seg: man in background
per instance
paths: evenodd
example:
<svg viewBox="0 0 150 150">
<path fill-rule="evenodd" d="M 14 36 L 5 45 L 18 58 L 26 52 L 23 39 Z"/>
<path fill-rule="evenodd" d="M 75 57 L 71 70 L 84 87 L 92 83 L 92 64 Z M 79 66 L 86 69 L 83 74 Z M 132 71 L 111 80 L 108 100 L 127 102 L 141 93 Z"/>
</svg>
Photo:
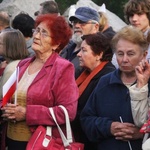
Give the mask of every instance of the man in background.
<svg viewBox="0 0 150 150">
<path fill-rule="evenodd" d="M 73 63 L 73 64 L 75 68 L 75 78 L 77 79 L 82 72 L 83 68 L 79 66 L 79 59 L 77 56 L 77 54 L 80 50 L 81 46 L 82 38 L 81 38 L 83 35 L 92 34 L 99 32 L 99 23 L 100 19 L 99 15 L 97 11 L 88 7 L 80 7 L 75 11 L 75 15 L 70 17 L 69 19 L 72 24 L 73 31 L 73 35 L 72 38 L 66 47 L 61 51 L 60 56 L 68 60 Z"/>
<path fill-rule="evenodd" d="M 40 8 L 38 12 L 37 10 L 34 14 L 36 16 L 43 14 L 59 14 L 59 10 L 58 5 L 55 1 L 51 0 L 47 1 L 45 1 L 40 4 Z"/>
</svg>

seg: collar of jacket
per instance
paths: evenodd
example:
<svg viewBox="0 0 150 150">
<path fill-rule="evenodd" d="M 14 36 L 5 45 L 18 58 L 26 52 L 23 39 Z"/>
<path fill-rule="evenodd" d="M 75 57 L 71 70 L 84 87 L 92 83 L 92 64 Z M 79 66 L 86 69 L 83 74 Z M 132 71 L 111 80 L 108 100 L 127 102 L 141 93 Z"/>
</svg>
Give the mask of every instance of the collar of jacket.
<svg viewBox="0 0 150 150">
<path fill-rule="evenodd" d="M 28 58 L 21 61 L 20 61 L 18 65 L 20 69 L 18 70 L 20 71 L 19 75 L 19 79 L 21 79 L 22 76 L 27 68 L 30 64 L 30 63 L 34 61 L 36 57 L 34 56 L 35 57 Z M 52 65 L 54 64 L 57 57 L 59 57 L 58 53 L 52 53 L 52 54 L 47 60 L 44 64 L 44 65 L 39 73 L 39 75 L 41 71 L 42 73 L 41 72 L 42 76 L 46 73 L 46 68 L 50 66 L 54 66 Z"/>
</svg>

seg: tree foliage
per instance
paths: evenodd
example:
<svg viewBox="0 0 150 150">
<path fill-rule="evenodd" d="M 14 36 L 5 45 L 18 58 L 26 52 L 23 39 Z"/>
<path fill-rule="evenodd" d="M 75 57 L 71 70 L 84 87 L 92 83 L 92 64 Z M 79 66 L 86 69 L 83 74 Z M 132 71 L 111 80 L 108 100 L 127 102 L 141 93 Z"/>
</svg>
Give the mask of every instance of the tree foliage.
<svg viewBox="0 0 150 150">
<path fill-rule="evenodd" d="M 124 20 L 123 8 L 124 4 L 129 0 L 118 0 L 116 3 L 116 0 L 92 0 L 93 2 L 100 6 L 104 3 L 106 4 L 106 8 L 117 15 L 118 16 L 122 19 Z M 63 14 L 64 12 L 70 5 L 75 4 L 77 4 L 75 3 L 79 0 L 54 0 L 57 2 L 61 13 Z M 85 4 L 86 2 L 86 0 L 85 0 Z"/>
</svg>

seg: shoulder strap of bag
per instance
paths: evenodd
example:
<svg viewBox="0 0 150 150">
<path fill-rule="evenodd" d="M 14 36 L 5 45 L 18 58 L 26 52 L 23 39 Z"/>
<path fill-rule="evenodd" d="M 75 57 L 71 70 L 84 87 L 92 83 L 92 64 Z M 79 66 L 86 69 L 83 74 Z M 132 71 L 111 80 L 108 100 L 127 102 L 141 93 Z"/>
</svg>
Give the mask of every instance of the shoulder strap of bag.
<svg viewBox="0 0 150 150">
<path fill-rule="evenodd" d="M 53 119 L 57 126 L 59 132 L 64 145 L 64 147 L 66 147 L 70 145 L 71 142 L 72 144 L 73 139 L 72 141 L 71 127 L 69 119 L 68 113 L 65 107 L 61 105 L 58 107 L 62 108 L 63 112 L 64 111 L 66 121 L 66 125 L 67 139 L 65 136 L 63 132 L 58 124 L 54 113 L 53 108 L 49 108 L 50 114 L 51 114 Z"/>
<path fill-rule="evenodd" d="M 57 106 L 59 107 L 64 111 L 66 122 L 66 131 L 67 139 L 69 142 L 70 143 L 74 142 L 73 141 L 72 132 L 70 122 L 68 113 L 65 107 L 61 105 Z"/>
</svg>

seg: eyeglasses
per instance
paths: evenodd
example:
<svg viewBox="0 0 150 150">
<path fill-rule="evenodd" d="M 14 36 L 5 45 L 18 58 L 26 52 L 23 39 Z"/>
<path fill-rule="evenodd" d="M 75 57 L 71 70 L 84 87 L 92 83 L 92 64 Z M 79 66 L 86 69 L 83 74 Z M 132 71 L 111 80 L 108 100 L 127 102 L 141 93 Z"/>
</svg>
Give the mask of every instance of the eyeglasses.
<svg viewBox="0 0 150 150">
<path fill-rule="evenodd" d="M 87 24 L 97 24 L 99 22 L 92 20 L 88 22 L 86 22 L 79 20 L 74 20 L 70 23 L 72 23 L 72 25 L 74 25 L 78 23 L 79 24 L 83 26 L 85 26 Z"/>
<path fill-rule="evenodd" d="M 33 35 L 38 34 L 39 32 L 40 36 L 42 36 L 43 38 L 50 37 L 52 36 L 48 35 L 47 31 L 43 30 L 45 29 L 35 28 L 37 29 L 32 29 Z"/>
</svg>

